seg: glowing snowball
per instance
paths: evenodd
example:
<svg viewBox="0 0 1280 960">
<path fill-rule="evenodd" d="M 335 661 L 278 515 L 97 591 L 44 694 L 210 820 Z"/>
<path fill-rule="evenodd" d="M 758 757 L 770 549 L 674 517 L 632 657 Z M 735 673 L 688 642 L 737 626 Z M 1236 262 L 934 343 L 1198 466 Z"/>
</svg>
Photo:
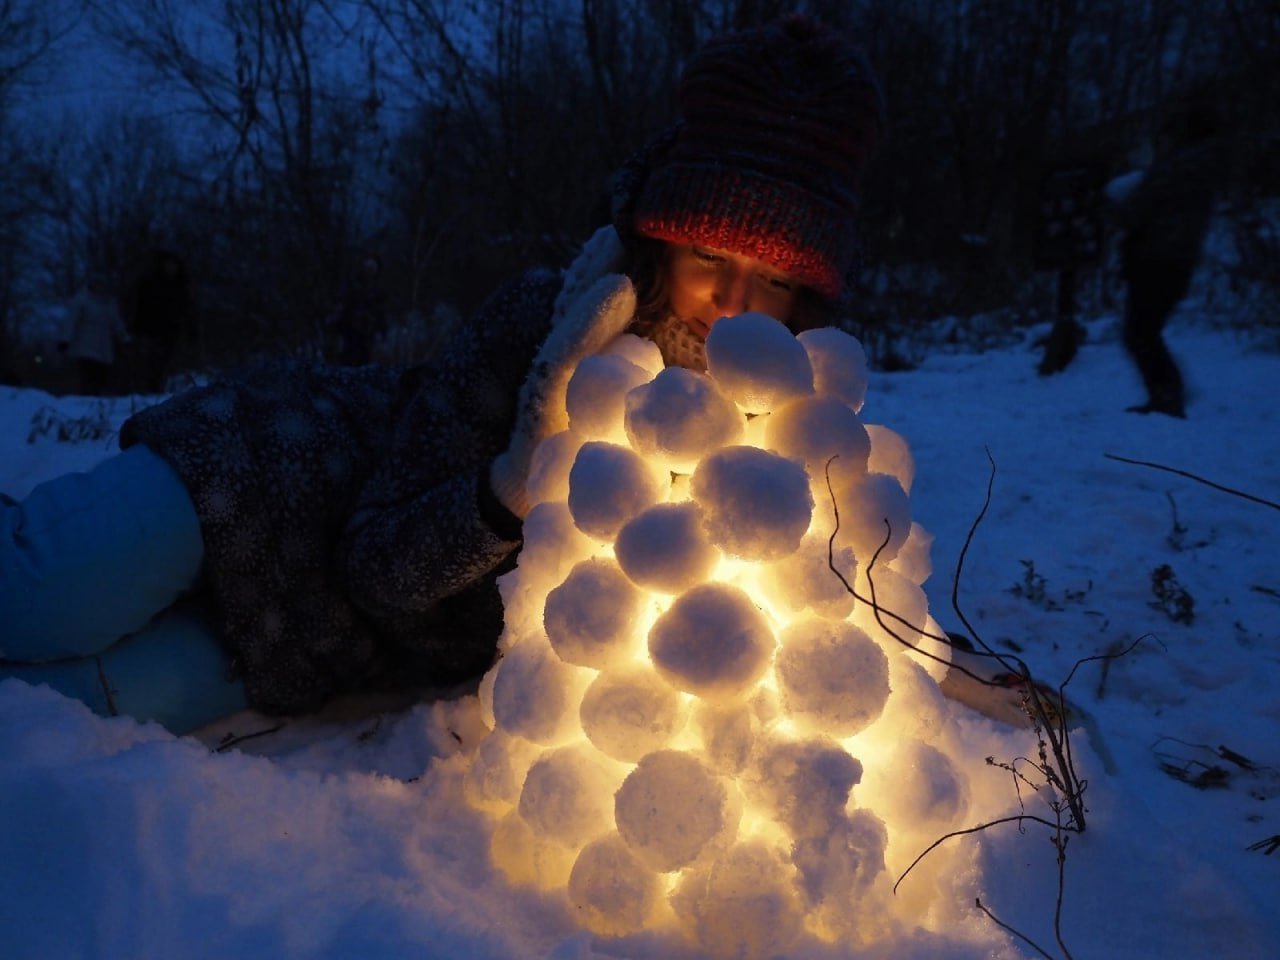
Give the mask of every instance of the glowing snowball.
<svg viewBox="0 0 1280 960">
<path fill-rule="evenodd" d="M 603 540 L 611 540 L 626 522 L 662 497 L 660 478 L 638 454 L 626 447 L 600 441 L 589 441 L 581 447 L 569 474 L 568 506 L 576 524 L 583 532 Z"/>
<path fill-rule="evenodd" d="M 626 396 L 625 431 L 634 449 L 643 456 L 660 460 L 670 471 L 687 473 L 708 453 L 739 440 L 744 430 L 744 419 L 733 404 L 706 375 L 678 367 L 669 367 L 660 372 L 652 381 L 636 387 Z"/>
<path fill-rule="evenodd" d="M 801 741 L 780 741 L 761 746 L 745 781 L 749 798 L 763 806 L 776 821 L 786 826 L 794 839 L 827 834 L 842 821 L 852 787 L 862 778 L 862 764 L 831 739 L 818 737 Z"/>
<path fill-rule="evenodd" d="M 766 619 L 744 591 L 724 583 L 707 583 L 695 587 L 679 597 L 655 622 L 648 635 L 649 653 L 660 675 L 678 689 L 712 700 L 730 699 L 747 693 L 768 667 L 775 644 L 775 637 Z"/>
<path fill-rule="evenodd" d="M 921 665 L 936 682 L 941 683 L 948 671 L 953 658 L 953 650 L 946 634 L 942 627 L 933 617 L 929 615 L 921 638 L 914 650 L 908 652 L 908 656 Z"/>
<path fill-rule="evenodd" d="M 911 656 L 891 656 L 889 660 L 890 668 L 890 685 L 893 692 L 880 719 L 873 730 L 878 733 L 883 729 L 890 742 L 885 747 L 891 751 L 898 740 L 912 737 L 930 742 L 940 736 L 944 729 L 947 710 L 945 699 L 938 684 L 924 667 Z"/>
<path fill-rule="evenodd" d="M 688 932 L 713 957 L 765 960 L 783 955 L 799 935 L 803 913 L 796 890 L 790 879 L 791 869 L 774 851 L 760 843 L 745 843 L 735 847 L 721 859 L 708 866 L 685 875 L 671 898 L 674 909 Z"/>
<path fill-rule="evenodd" d="M 692 496 L 703 509 L 705 529 L 712 543 L 731 556 L 758 561 L 775 560 L 796 551 L 809 525 L 814 504 L 807 475 L 801 465 L 792 460 L 749 446 L 726 447 L 698 464 L 691 483 Z"/>
<path fill-rule="evenodd" d="M 774 411 L 766 422 L 766 446 L 784 456 L 800 461 L 825 493 L 827 470 L 834 485 L 846 485 L 866 473 L 871 444 L 867 431 L 858 417 L 847 404 L 837 397 L 821 395 L 797 399 Z"/>
<path fill-rule="evenodd" d="M 503 814 L 517 803 L 524 780 L 529 768 L 541 752 L 540 748 L 518 737 L 511 736 L 500 730 L 494 730 L 482 740 L 467 770 L 463 783 L 467 799 L 474 807 Z"/>
<path fill-rule="evenodd" d="M 539 835 L 548 836 L 568 846 L 576 848 L 609 830 L 612 794 L 617 782 L 616 778 L 602 766 L 597 753 L 584 746 L 575 745 L 547 751 L 530 767 L 520 794 L 518 809 L 521 816 Z"/>
<path fill-rule="evenodd" d="M 562 661 L 545 642 L 527 638 L 512 646 L 495 668 L 496 674 L 493 684 L 493 713 L 496 724 L 503 730 L 540 744 L 551 745 L 561 742 L 575 732 L 578 705 L 586 684 L 585 672 Z"/>
<path fill-rule="evenodd" d="M 836 492 L 840 507 L 840 528 L 836 543 L 851 546 L 863 569 L 873 562 L 885 566 L 896 556 L 908 537 L 912 523 L 910 504 L 906 493 L 895 478 L 886 474 L 871 472 L 861 479 Z"/>
<path fill-rule="evenodd" d="M 813 370 L 806 350 L 784 325 L 773 318 L 761 313 L 746 313 L 738 316 L 721 319 L 713 325 L 706 339 L 707 370 L 722 390 L 747 413 L 768 412 L 797 397 L 814 393 Z"/>
<path fill-rule="evenodd" d="M 535 448 L 530 463 L 529 475 L 526 481 L 526 490 L 530 504 L 538 504 L 549 501 L 564 501 L 568 495 L 569 473 L 584 439 L 582 435 L 573 430 L 564 430 L 545 439 Z"/>
<path fill-rule="evenodd" d="M 776 668 L 782 702 L 792 718 L 817 732 L 840 738 L 850 736 L 864 729 L 879 717 L 890 694 L 888 660 L 881 647 L 862 630 L 846 622 L 807 619 L 793 624 L 782 633 Z"/>
<path fill-rule="evenodd" d="M 828 535 L 816 532 L 807 535 L 794 553 L 773 564 L 769 576 L 762 579 L 762 587 L 771 601 L 782 609 L 797 613 L 808 611 L 832 619 L 844 619 L 854 610 L 855 598 L 830 568 L 831 561 L 850 584 L 854 583 L 857 566 L 853 551 L 848 548 L 835 548 L 833 557 L 829 555 Z"/>
<path fill-rule="evenodd" d="M 688 714 L 683 699 L 647 665 L 638 664 L 628 668 L 621 668 L 601 673 L 586 691 L 580 709 L 580 718 L 586 736 L 597 749 L 614 759 L 635 763 L 645 755 L 665 746 L 684 726 Z"/>
<path fill-rule="evenodd" d="M 858 809 L 823 833 L 809 835 L 798 839 L 792 850 L 792 861 L 798 871 L 800 887 L 808 901 L 813 904 L 825 903 L 832 907 L 824 918 L 832 933 L 847 933 L 857 928 L 855 922 L 863 919 L 854 909 L 856 897 L 867 890 L 884 873 L 887 831 L 883 821 L 869 809 Z"/>
<path fill-rule="evenodd" d="M 615 554 L 622 571 L 637 584 L 647 589 L 665 593 L 679 593 L 706 579 L 719 559 L 720 553 L 709 541 L 703 528 L 701 509 L 693 501 L 654 505 L 627 523 L 619 532 L 615 544 Z"/>
<path fill-rule="evenodd" d="M 692 725 L 701 740 L 705 757 L 715 771 L 726 775 L 735 776 L 743 770 L 750 756 L 761 727 L 757 714 L 747 703 L 718 704 L 702 701 L 695 706 Z"/>
<path fill-rule="evenodd" d="M 924 591 L 920 586 L 888 567 L 879 567 L 870 571 L 869 580 L 866 569 L 860 569 L 856 582 L 857 592 L 871 602 L 860 604 L 855 613 L 854 622 L 871 636 L 881 642 L 886 650 L 895 651 L 906 645 L 915 646 L 920 642 L 922 630 L 926 629 L 928 614 L 928 602 Z"/>
<path fill-rule="evenodd" d="M 653 870 L 665 872 L 688 866 L 708 849 L 715 849 L 735 833 L 741 810 L 735 793 L 695 757 L 681 751 L 663 750 L 645 756 L 627 777 L 615 795 L 615 818 L 619 832 L 633 854 Z"/>
<path fill-rule="evenodd" d="M 665 366 L 660 350 L 652 340 L 632 334 L 622 334 L 606 347 L 604 353 L 620 356 L 646 371 L 652 377 L 658 374 Z"/>
<path fill-rule="evenodd" d="M 891 568 L 916 584 L 923 585 L 932 574 L 931 548 L 934 541 L 934 535 L 913 520 L 907 539 L 890 564 Z"/>
<path fill-rule="evenodd" d="M 573 866 L 568 883 L 568 893 L 583 927 L 596 934 L 615 937 L 643 931 L 659 904 L 660 890 L 658 874 L 640 863 L 617 834 L 611 834 L 593 841 L 582 850 Z"/>
<path fill-rule="evenodd" d="M 563 660 L 574 665 L 603 670 L 631 656 L 638 643 L 632 625 L 643 601 L 643 596 L 612 560 L 599 557 L 583 561 L 576 565 L 562 583 L 548 593 L 544 610 L 543 624 L 552 647 Z"/>
<path fill-rule="evenodd" d="M 569 879 L 575 857 L 575 850 L 539 834 L 513 809 L 498 822 L 490 842 L 490 860 L 512 883 L 532 886 L 545 890 L 562 888 Z"/>
<path fill-rule="evenodd" d="M 519 554 L 518 564 L 523 576 L 543 582 L 543 594 L 552 585 L 560 583 L 572 567 L 589 556 L 594 546 L 594 542 L 578 530 L 566 504 L 561 502 L 539 502 L 531 509 L 522 524 L 523 545 Z"/>
<path fill-rule="evenodd" d="M 968 802 L 968 787 L 966 779 L 946 754 L 933 745 L 914 739 L 904 739 L 899 741 L 874 769 L 868 769 L 864 784 L 865 790 L 876 795 L 881 808 L 894 811 L 895 821 L 904 825 L 904 829 L 929 830 L 954 824 L 966 813 Z"/>
<path fill-rule="evenodd" d="M 909 493 L 914 479 L 915 467 L 914 458 L 904 438 L 896 432 L 882 425 L 868 424 L 866 428 L 870 439 L 871 446 L 868 467 L 868 471 L 888 474 L 896 478 L 904 490 Z"/>
<path fill-rule="evenodd" d="M 832 394 L 848 404 L 855 412 L 860 411 L 864 403 L 868 384 L 868 364 L 865 350 L 856 338 L 834 327 L 823 327 L 801 332 L 796 338 L 805 350 L 813 368 L 815 388 L 818 392 Z"/>
<path fill-rule="evenodd" d="M 569 380 L 566 392 L 566 407 L 570 429 L 586 438 L 595 439 L 621 439 L 625 397 L 631 389 L 647 382 L 651 378 L 648 372 L 621 356 L 614 354 L 597 354 L 586 357 L 579 363 Z"/>
</svg>

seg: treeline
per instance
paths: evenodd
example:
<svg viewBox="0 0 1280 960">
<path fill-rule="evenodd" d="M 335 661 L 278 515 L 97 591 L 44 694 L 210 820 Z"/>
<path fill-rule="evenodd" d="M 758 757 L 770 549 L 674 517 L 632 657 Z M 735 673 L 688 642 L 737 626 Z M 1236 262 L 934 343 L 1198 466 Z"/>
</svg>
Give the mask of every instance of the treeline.
<svg viewBox="0 0 1280 960">
<path fill-rule="evenodd" d="M 1223 193 L 1242 211 L 1278 192 L 1276 76 L 1280 76 L 1280 13 L 1270 0 L 815 0 L 213 0 L 198 2 L 0 0 L 0 343 L 14 350 L 29 316 L 98 276 L 126 285 L 160 247 L 180 253 L 192 274 L 199 335 L 191 363 L 216 366 L 269 350 L 325 352 L 323 322 L 343 277 L 370 251 L 383 261 L 382 283 L 395 314 L 406 319 L 395 351 L 402 360 L 418 356 L 499 282 L 534 264 L 560 266 L 607 213 L 607 176 L 673 117 L 675 81 L 686 58 L 706 37 L 799 8 L 859 37 L 885 88 L 889 135 L 866 184 L 864 321 L 892 322 L 1014 303 L 1035 277 L 1033 245 L 1041 184 L 1054 169 L 1082 164 L 1116 174 L 1141 162 L 1164 118 L 1194 100 L 1215 103 L 1233 143 Z M 74 127 L 18 128 L 11 109 L 20 88 L 77 22 L 135 66 L 146 80 L 135 113 L 92 117 Z"/>
</svg>

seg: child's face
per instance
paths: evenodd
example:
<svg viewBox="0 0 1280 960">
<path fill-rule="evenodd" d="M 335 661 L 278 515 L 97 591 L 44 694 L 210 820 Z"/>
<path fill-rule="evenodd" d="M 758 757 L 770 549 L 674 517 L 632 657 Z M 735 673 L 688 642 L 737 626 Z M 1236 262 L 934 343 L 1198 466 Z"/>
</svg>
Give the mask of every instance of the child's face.
<svg viewBox="0 0 1280 960">
<path fill-rule="evenodd" d="M 785 324 L 789 321 L 795 299 L 797 286 L 787 275 L 757 259 L 705 246 L 685 244 L 671 244 L 668 248 L 666 265 L 670 307 L 674 315 L 703 339 L 720 318 L 750 311 L 765 313 Z"/>
</svg>

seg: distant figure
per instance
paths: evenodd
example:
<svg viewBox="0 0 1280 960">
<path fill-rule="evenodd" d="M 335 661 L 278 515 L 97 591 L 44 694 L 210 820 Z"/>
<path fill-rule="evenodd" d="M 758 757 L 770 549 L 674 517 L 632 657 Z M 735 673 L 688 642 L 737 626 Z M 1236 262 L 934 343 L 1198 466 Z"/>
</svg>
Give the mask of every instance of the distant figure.
<svg viewBox="0 0 1280 960">
<path fill-rule="evenodd" d="M 76 362 L 79 382 L 78 391 L 86 395 L 102 395 L 111 383 L 116 357 L 117 345 L 129 342 L 130 337 L 123 322 L 117 302 L 106 285 L 95 281 L 77 293 L 68 304 L 69 336 L 67 343 L 67 354 Z"/>
<path fill-rule="evenodd" d="M 334 331 L 337 337 L 337 359 L 340 364 L 358 366 L 372 362 L 374 344 L 386 327 L 386 312 L 384 296 L 379 284 L 382 263 L 377 256 L 369 255 L 363 259 L 356 274 L 344 287 L 326 323 L 326 327 Z"/>
<path fill-rule="evenodd" d="M 1079 272 L 1097 266 L 1103 245 L 1101 208 L 1103 174 L 1097 163 L 1080 162 L 1050 171 L 1040 186 L 1040 207 L 1033 251 L 1036 269 L 1056 271 L 1057 275 L 1057 302 L 1052 328 L 1041 342 L 1045 350 L 1037 372 L 1044 376 L 1060 372 L 1072 362 L 1085 338 L 1085 329 L 1076 319 L 1076 291 Z"/>
<path fill-rule="evenodd" d="M 130 314 L 130 330 L 141 348 L 144 390 L 154 393 L 164 392 L 172 370 L 173 359 L 189 328 L 191 304 L 187 272 L 184 262 L 172 251 L 162 250 L 157 253 L 151 269 L 138 280 L 133 292 Z"/>
<path fill-rule="evenodd" d="M 1155 412 L 1185 418 L 1185 393 L 1182 376 L 1161 334 L 1171 313 L 1188 291 L 1212 212 L 1216 177 L 1220 175 L 1216 145 L 1217 115 L 1213 108 L 1199 104 L 1171 118 L 1162 129 L 1156 159 L 1132 192 L 1118 201 L 1111 216 L 1125 231 L 1121 249 L 1123 275 L 1128 288 L 1124 320 L 1124 343 L 1143 378 L 1148 395 L 1146 403 L 1128 409 L 1142 414 Z"/>
</svg>

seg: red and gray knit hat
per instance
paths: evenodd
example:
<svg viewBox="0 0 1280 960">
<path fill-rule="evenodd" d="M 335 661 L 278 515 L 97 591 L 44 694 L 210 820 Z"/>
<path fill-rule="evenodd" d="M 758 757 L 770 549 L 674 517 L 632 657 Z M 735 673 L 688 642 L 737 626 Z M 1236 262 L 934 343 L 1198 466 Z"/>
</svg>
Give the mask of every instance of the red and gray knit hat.
<svg viewBox="0 0 1280 960">
<path fill-rule="evenodd" d="M 760 259 L 826 296 L 836 298 L 858 251 L 855 227 L 860 177 L 874 150 L 883 126 L 883 107 L 878 85 L 867 63 L 845 39 L 809 19 L 795 16 L 708 42 L 691 60 L 682 75 L 679 91 L 681 122 L 663 139 L 652 145 L 620 211 L 636 233 L 670 242 L 704 245 Z"/>
</svg>

